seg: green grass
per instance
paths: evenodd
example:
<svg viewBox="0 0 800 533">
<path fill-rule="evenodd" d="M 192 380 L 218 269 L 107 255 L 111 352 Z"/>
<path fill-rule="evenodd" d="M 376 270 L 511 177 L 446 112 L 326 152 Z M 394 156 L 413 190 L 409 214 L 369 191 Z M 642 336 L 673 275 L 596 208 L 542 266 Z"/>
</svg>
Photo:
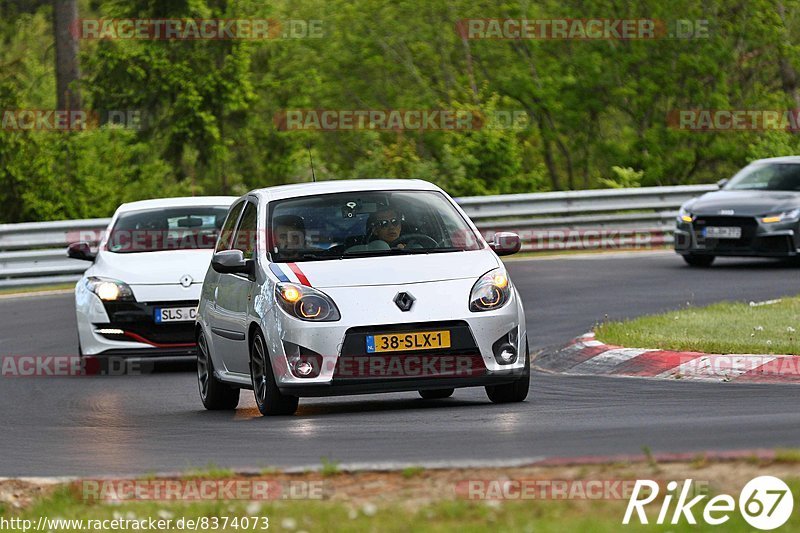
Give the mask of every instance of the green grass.
<svg viewBox="0 0 800 533">
<path fill-rule="evenodd" d="M 339 462 L 331 459 L 327 457 L 321 457 L 321 463 L 322 465 L 321 472 L 323 476 L 333 476 L 338 474 L 341 472 Z"/>
<path fill-rule="evenodd" d="M 403 469 L 401 474 L 405 479 L 409 479 L 417 476 L 421 474 L 425 471 L 424 467 L 418 466 L 410 466 Z"/>
<path fill-rule="evenodd" d="M 256 504 L 234 501 L 189 503 L 145 502 L 123 503 L 118 505 L 94 504 L 82 501 L 74 491 L 63 487 L 19 514 L 1 514 L 6 519 L 16 517 L 37 521 L 40 516 L 49 518 L 102 520 L 117 517 L 130 519 L 167 518 L 174 520 L 181 518 L 261 516 L 269 519 L 269 531 L 347 532 L 394 531 L 437 532 L 458 531 L 462 533 L 488 531 L 550 532 L 577 531 L 608 533 L 622 531 L 647 532 L 752 531 L 737 512 L 731 513 L 731 518 L 722 528 L 704 525 L 702 521 L 702 509 L 694 514 L 701 523 L 692 527 L 683 520 L 677 525 L 621 525 L 627 501 L 545 501 L 533 500 L 493 503 L 458 500 L 447 500 L 409 510 L 396 503 L 379 505 L 355 505 L 348 502 L 313 501 L 279 501 Z M 800 516 L 795 513 L 780 531 L 800 531 Z M 661 502 L 647 507 L 651 522 L 656 519 Z M 786 479 L 795 495 L 800 488 L 797 480 Z M 230 527 L 216 531 L 238 531 Z M 76 530 L 66 528 L 57 531 L 68 532 Z"/>
<path fill-rule="evenodd" d="M 800 449 L 777 449 L 775 452 L 775 462 L 780 463 L 794 463 L 792 464 L 800 463 Z"/>
<path fill-rule="evenodd" d="M 229 478 L 234 476 L 234 470 L 219 467 L 213 463 L 209 463 L 205 468 L 190 469 L 183 478 L 186 479 L 222 479 Z"/>
<path fill-rule="evenodd" d="M 71 289 L 75 288 L 75 282 L 70 283 L 51 285 L 43 285 L 23 287 L 9 287 L 0 289 L 0 296 L 16 294 L 26 294 L 35 292 L 52 291 L 57 291 Z"/>
<path fill-rule="evenodd" d="M 604 323 L 595 328 L 597 339 L 605 343 L 632 348 L 645 348 L 725 354 L 783 354 L 800 355 L 800 296 L 785 299 L 773 304 L 752 306 L 746 303 L 721 303 L 699 308 L 690 307 L 677 311 L 625 321 Z"/>
</svg>

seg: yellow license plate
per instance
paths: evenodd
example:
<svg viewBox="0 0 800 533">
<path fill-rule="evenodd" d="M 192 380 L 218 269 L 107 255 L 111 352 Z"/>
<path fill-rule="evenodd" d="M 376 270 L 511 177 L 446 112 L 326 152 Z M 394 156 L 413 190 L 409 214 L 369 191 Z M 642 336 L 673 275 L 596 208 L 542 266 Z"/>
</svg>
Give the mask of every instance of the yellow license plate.
<svg viewBox="0 0 800 533">
<path fill-rule="evenodd" d="M 450 332 L 447 330 L 434 331 L 403 333 L 393 334 L 371 335 L 366 337 L 367 352 L 372 353 L 398 351 L 429 350 L 433 349 L 448 348 L 451 346 L 450 337 Z"/>
</svg>

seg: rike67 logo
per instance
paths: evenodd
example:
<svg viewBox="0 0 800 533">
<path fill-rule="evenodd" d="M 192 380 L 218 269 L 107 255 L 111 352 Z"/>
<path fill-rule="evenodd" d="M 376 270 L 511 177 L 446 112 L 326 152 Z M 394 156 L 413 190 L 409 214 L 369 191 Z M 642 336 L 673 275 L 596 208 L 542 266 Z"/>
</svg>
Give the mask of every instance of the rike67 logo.
<svg viewBox="0 0 800 533">
<path fill-rule="evenodd" d="M 654 523 L 659 525 L 668 524 L 678 525 L 682 520 L 693 525 L 698 523 L 697 517 L 707 524 L 715 526 L 725 524 L 737 508 L 737 503 L 733 496 L 722 494 L 711 497 L 703 493 L 690 499 L 692 491 L 692 479 L 686 479 L 680 487 L 678 482 L 672 481 L 667 484 L 667 489 Z M 781 479 L 771 476 L 760 476 L 749 481 L 744 487 L 738 497 L 738 511 L 749 525 L 759 530 L 772 530 L 784 525 L 791 515 L 793 508 L 793 496 L 790 489 Z M 649 524 L 652 516 L 648 517 L 646 506 L 654 502 L 659 495 L 659 485 L 653 480 L 636 480 L 622 523 L 626 525 L 631 523 L 632 518 L 642 524 Z"/>
</svg>

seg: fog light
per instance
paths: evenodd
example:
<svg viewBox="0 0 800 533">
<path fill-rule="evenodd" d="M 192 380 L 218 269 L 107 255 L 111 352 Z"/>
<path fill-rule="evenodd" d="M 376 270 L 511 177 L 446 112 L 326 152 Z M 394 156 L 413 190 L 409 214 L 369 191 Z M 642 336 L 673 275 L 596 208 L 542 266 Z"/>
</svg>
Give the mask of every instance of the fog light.
<svg viewBox="0 0 800 533">
<path fill-rule="evenodd" d="M 321 355 L 309 349 L 287 341 L 283 341 L 285 353 L 286 353 L 288 365 L 293 376 L 300 378 L 314 378 L 318 377 L 322 368 L 323 359 Z"/>
<path fill-rule="evenodd" d="M 500 365 L 509 365 L 518 361 L 518 351 L 517 346 L 518 337 L 517 328 L 514 328 L 505 335 L 500 338 L 492 345 L 492 349 L 496 362 Z"/>
<path fill-rule="evenodd" d="M 499 349 L 496 356 L 498 360 L 501 364 L 510 364 L 515 361 L 517 356 L 516 349 L 513 345 L 509 344 L 502 344 Z"/>
<path fill-rule="evenodd" d="M 295 370 L 298 375 L 304 377 L 309 376 L 314 370 L 313 366 L 310 362 L 300 360 L 295 366 Z"/>
</svg>

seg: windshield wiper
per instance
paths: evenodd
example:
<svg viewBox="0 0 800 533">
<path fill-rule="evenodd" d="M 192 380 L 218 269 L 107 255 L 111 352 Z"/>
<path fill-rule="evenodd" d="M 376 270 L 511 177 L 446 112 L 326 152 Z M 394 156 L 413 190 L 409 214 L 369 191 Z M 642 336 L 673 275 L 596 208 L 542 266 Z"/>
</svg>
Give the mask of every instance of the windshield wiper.
<svg viewBox="0 0 800 533">
<path fill-rule="evenodd" d="M 417 255 L 435 253 L 439 253 L 465 251 L 464 249 L 455 247 L 448 247 L 446 248 L 396 248 L 380 250 L 371 250 L 345 251 L 342 255 L 342 257 L 362 257 L 388 255 Z"/>
<path fill-rule="evenodd" d="M 413 253 L 423 253 L 427 254 L 432 253 L 440 253 L 455 252 L 466 251 L 465 249 L 456 247 L 446 247 L 444 248 L 427 248 L 429 249 L 421 248 L 413 248 L 409 250 Z"/>
<path fill-rule="evenodd" d="M 311 252 L 304 252 L 296 256 L 289 256 L 285 257 L 278 255 L 277 256 L 273 255 L 273 262 L 297 262 L 310 261 L 325 260 L 338 259 L 339 255 L 329 255 Z"/>
<path fill-rule="evenodd" d="M 367 257 L 387 255 L 403 255 L 413 253 L 409 250 L 396 248 L 392 249 L 366 250 L 344 251 L 340 257 Z"/>
</svg>

